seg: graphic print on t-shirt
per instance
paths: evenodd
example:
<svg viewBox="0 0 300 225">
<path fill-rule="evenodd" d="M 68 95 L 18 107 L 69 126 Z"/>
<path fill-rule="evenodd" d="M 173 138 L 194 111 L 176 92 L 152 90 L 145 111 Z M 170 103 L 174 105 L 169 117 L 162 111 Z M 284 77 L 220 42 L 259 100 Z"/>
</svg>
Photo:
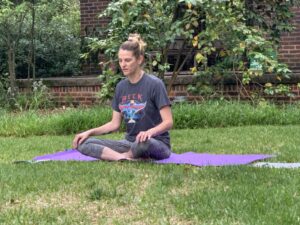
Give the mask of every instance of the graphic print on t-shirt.
<svg viewBox="0 0 300 225">
<path fill-rule="evenodd" d="M 128 121 L 128 123 L 134 123 L 142 118 L 144 114 L 144 110 L 146 106 L 146 102 L 142 102 L 141 95 L 139 94 L 131 94 L 133 95 L 123 96 L 122 95 L 122 100 L 120 104 L 119 103 L 119 108 L 126 121 Z"/>
</svg>

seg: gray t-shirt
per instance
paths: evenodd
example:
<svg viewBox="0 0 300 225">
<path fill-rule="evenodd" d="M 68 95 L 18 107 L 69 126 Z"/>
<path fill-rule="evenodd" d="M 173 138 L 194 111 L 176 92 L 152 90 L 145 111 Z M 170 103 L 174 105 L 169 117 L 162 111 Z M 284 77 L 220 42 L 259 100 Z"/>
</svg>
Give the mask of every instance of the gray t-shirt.
<svg viewBox="0 0 300 225">
<path fill-rule="evenodd" d="M 167 95 L 166 89 L 162 81 L 158 78 L 153 75 L 144 74 L 140 81 L 136 83 L 132 84 L 128 79 L 123 80 L 119 82 L 116 88 L 115 95 L 112 102 L 112 109 L 118 112 L 121 112 L 126 126 L 126 134 L 125 138 L 129 141 L 134 142 L 137 134 L 141 131 L 145 131 L 154 127 L 161 123 L 162 119 L 159 112 L 162 107 L 171 105 L 170 101 Z M 169 132 L 165 132 L 152 138 L 160 140 L 164 143 L 170 146 L 170 139 Z"/>
</svg>

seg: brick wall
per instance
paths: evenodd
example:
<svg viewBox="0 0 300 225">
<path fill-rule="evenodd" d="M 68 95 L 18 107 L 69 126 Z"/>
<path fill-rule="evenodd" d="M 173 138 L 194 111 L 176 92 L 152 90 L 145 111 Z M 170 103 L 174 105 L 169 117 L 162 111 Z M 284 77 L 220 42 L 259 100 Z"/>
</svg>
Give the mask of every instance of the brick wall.
<svg viewBox="0 0 300 225">
<path fill-rule="evenodd" d="M 99 100 L 97 94 L 101 88 L 101 83 L 99 79 L 95 77 L 90 76 L 88 77 L 66 78 L 47 78 L 43 79 L 44 83 L 49 88 L 50 92 L 58 106 L 66 106 L 93 105 L 98 104 Z M 249 94 L 255 93 L 267 99 L 271 98 L 279 102 L 291 102 L 300 100 L 300 89 L 297 84 L 300 80 L 299 74 L 295 74 L 289 80 L 283 80 L 283 83 L 289 85 L 295 97 L 292 98 L 279 95 L 269 96 L 263 93 L 262 85 L 268 82 L 273 82 L 277 80 L 274 76 L 262 77 L 256 79 L 254 83 L 243 89 L 238 86 L 233 78 L 228 78 L 222 82 L 223 84 L 216 80 L 215 82 L 216 98 L 224 97 L 225 99 L 238 100 L 236 99 L 245 100 L 249 100 Z M 178 100 L 183 99 L 191 101 L 198 100 L 203 100 L 202 96 L 191 94 L 187 92 L 187 85 L 194 82 L 194 78 L 187 74 L 181 74 L 176 80 L 169 96 L 171 100 Z M 22 93 L 28 91 L 28 79 L 19 79 L 17 83 Z M 168 82 L 169 78 L 168 76 L 165 82 Z"/>
<path fill-rule="evenodd" d="M 295 27 L 295 29 L 293 32 L 289 33 L 282 34 L 281 39 L 279 53 L 279 59 L 283 62 L 288 64 L 290 69 L 294 70 L 292 71 L 299 70 L 300 68 L 300 8 L 293 8 L 292 11 L 295 15 L 292 22 Z"/>
<path fill-rule="evenodd" d="M 80 9 L 81 15 L 80 13 L 81 25 L 81 37 L 83 38 L 88 36 L 89 37 L 98 37 L 102 35 L 103 30 L 106 26 L 109 21 L 109 19 L 105 18 L 99 18 L 99 13 L 103 11 L 106 7 L 110 1 L 108 0 L 80 0 Z M 88 75 L 96 75 L 100 74 L 100 68 L 97 61 L 98 61 L 98 56 L 96 53 L 91 60 L 90 58 L 87 62 L 83 63 L 81 69 L 83 74 Z M 83 41 L 83 45 L 84 43 L 84 39 L 82 39 Z"/>
<path fill-rule="evenodd" d="M 99 19 L 98 17 L 99 13 L 103 11 L 111 0 L 80 0 L 81 20 L 81 36 L 92 36 L 101 34 L 101 29 L 105 28 L 110 19 L 103 19 L 105 18 Z M 296 7 L 291 10 L 295 15 L 292 21 L 296 29 L 291 33 L 287 33 L 283 34 L 281 39 L 279 53 L 279 58 L 282 62 L 287 63 L 292 70 L 300 70 L 300 7 Z M 91 74 L 93 72 L 91 68 L 90 70 Z"/>
<path fill-rule="evenodd" d="M 58 106 L 64 106 L 62 105 L 68 106 L 91 105 L 95 104 L 98 100 L 97 93 L 99 92 L 101 87 L 101 83 L 99 79 L 95 77 L 88 77 L 66 78 L 59 77 L 55 78 L 47 78 L 43 79 L 43 82 L 49 89 L 50 94 L 54 101 Z M 17 84 L 19 88 L 19 91 L 25 93 L 29 91 L 28 88 L 28 82 L 33 82 L 26 79 L 18 79 Z"/>
<path fill-rule="evenodd" d="M 108 0 L 80 0 L 81 23 L 81 35 L 84 36 L 98 36 L 105 27 L 109 21 L 109 19 L 102 18 L 98 18 L 99 13 L 103 11 L 106 7 L 110 1 Z"/>
<path fill-rule="evenodd" d="M 218 97 L 223 96 L 228 99 L 247 99 L 250 92 L 260 94 L 262 97 L 274 99 L 279 102 L 300 101 L 300 91 L 297 83 L 300 83 L 300 8 L 294 8 L 293 11 L 296 15 L 292 22 L 293 22 L 296 28 L 292 33 L 282 35 L 279 52 L 279 57 L 281 61 L 287 63 L 293 72 L 292 79 L 282 81 L 290 86 L 295 98 L 290 98 L 278 95 L 274 96 L 266 96 L 263 92 L 262 85 L 268 82 L 276 82 L 275 78 L 271 76 L 267 76 L 260 78 L 244 89 L 240 88 L 233 79 L 227 79 L 221 86 L 216 80 L 215 87 Z M 86 76 L 79 78 L 50 78 L 44 80 L 58 105 L 88 105 L 97 104 L 98 100 L 97 95 L 101 87 L 100 81 L 95 76 L 91 77 L 86 75 L 98 74 L 99 69 L 97 64 L 88 63 L 83 65 L 83 73 Z M 109 21 L 108 19 L 99 19 L 98 15 L 107 5 L 111 1 L 107 0 L 80 0 L 81 20 L 81 33 L 82 37 L 89 36 L 96 36 L 101 35 L 101 30 L 106 26 Z M 170 94 L 170 99 L 175 99 L 178 97 L 183 97 L 188 100 L 201 100 L 202 96 L 189 94 L 186 90 L 188 85 L 194 82 L 193 77 L 184 73 L 179 76 L 174 85 Z M 19 80 L 18 83 L 21 91 L 25 92 L 28 80 Z"/>
</svg>

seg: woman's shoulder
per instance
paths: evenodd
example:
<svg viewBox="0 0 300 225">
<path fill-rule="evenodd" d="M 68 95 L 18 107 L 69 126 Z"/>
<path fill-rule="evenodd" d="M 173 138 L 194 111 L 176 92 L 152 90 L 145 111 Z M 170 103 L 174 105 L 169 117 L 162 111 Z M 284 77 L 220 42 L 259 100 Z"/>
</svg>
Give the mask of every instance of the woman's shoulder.
<svg viewBox="0 0 300 225">
<path fill-rule="evenodd" d="M 122 79 L 117 83 L 116 87 L 122 86 L 128 84 L 128 78 L 124 78 L 126 79 Z"/>
<path fill-rule="evenodd" d="M 163 81 L 159 78 L 156 76 L 152 74 L 147 73 L 145 74 L 147 79 L 147 80 L 155 84 L 159 84 L 159 83 L 163 84 Z"/>
</svg>

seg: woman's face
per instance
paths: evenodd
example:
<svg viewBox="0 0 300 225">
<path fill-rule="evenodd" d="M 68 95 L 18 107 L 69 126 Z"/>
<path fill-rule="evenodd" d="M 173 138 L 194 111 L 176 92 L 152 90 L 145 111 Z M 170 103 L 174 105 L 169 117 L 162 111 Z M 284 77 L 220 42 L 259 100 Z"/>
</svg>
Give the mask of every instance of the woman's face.
<svg viewBox="0 0 300 225">
<path fill-rule="evenodd" d="M 120 67 L 125 77 L 126 76 L 131 76 L 136 74 L 141 68 L 141 64 L 143 60 L 143 57 L 136 58 L 133 54 L 133 52 L 131 51 L 120 49 L 118 54 L 119 62 Z"/>
</svg>

